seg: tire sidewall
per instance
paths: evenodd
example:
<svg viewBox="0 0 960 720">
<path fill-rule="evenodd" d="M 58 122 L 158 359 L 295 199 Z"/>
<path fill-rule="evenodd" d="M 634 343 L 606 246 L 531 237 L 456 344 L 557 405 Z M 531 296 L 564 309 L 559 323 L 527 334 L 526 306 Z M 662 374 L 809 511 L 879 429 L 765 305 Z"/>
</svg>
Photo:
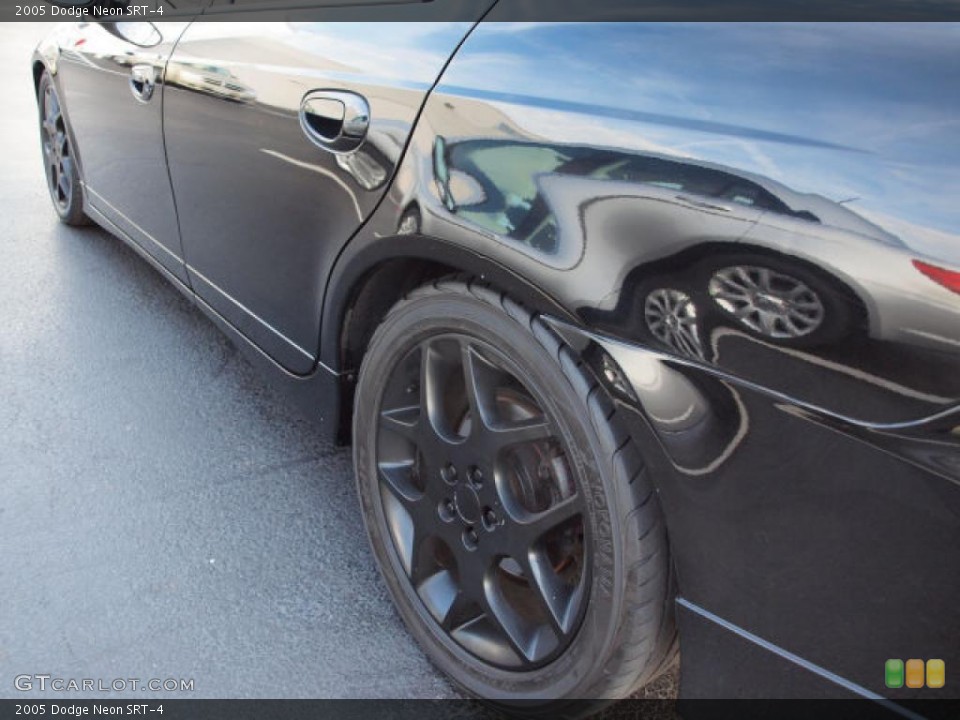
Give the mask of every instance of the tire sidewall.
<svg viewBox="0 0 960 720">
<path fill-rule="evenodd" d="M 406 624 L 432 661 L 472 694 L 496 700 L 548 700 L 583 696 L 606 658 L 614 651 L 624 583 L 623 530 L 611 504 L 620 502 L 610 461 L 590 420 L 575 422 L 590 415 L 558 364 L 533 334 L 510 316 L 477 299 L 451 294 L 420 298 L 403 306 L 377 331 L 365 357 L 355 398 L 354 455 L 359 494 L 369 539 L 389 589 Z M 386 533 L 375 460 L 380 396 L 392 369 L 420 340 L 443 331 L 469 334 L 494 344 L 525 369 L 524 381 L 559 427 L 584 495 L 591 542 L 589 593 L 582 624 L 567 650 L 552 662 L 535 670 L 521 672 L 502 670 L 485 664 L 467 652 L 435 625 L 405 578 L 391 539 Z"/>
</svg>

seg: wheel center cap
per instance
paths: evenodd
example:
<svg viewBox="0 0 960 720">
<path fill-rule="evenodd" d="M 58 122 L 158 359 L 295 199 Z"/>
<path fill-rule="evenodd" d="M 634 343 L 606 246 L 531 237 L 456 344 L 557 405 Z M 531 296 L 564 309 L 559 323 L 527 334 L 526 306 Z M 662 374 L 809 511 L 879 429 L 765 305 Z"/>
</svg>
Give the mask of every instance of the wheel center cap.
<svg viewBox="0 0 960 720">
<path fill-rule="evenodd" d="M 480 500 L 475 490 L 468 485 L 462 484 L 456 488 L 454 495 L 454 501 L 458 516 L 465 523 L 471 525 L 475 524 L 480 520 L 481 512 Z"/>
</svg>

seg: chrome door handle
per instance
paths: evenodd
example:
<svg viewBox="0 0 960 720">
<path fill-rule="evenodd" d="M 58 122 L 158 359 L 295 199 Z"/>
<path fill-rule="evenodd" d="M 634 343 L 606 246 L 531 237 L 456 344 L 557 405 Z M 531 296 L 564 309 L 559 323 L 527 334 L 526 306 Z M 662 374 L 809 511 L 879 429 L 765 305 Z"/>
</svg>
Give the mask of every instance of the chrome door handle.
<svg viewBox="0 0 960 720">
<path fill-rule="evenodd" d="M 144 103 L 149 102 L 152 97 L 155 87 L 157 79 L 157 69 L 152 65 L 136 65 L 132 67 L 129 82 L 131 91 L 137 100 Z"/>
<path fill-rule="evenodd" d="M 365 98 L 353 92 L 334 90 L 320 90 L 310 92 L 303 98 L 300 108 L 299 117 L 302 130 L 311 141 L 323 149 L 339 154 L 351 152 L 361 145 L 367 134 L 370 122 L 370 108 Z"/>
</svg>

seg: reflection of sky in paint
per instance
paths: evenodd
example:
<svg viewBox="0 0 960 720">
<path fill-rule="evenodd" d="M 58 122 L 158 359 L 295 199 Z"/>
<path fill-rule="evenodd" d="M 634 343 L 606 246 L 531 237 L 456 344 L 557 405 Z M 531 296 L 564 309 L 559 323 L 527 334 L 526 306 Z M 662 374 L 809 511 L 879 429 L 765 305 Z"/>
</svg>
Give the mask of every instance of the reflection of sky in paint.
<svg viewBox="0 0 960 720">
<path fill-rule="evenodd" d="M 895 218 L 895 234 L 918 252 L 960 265 L 960 135 L 960 26 L 941 24 L 849 24 L 777 26 L 644 24 L 631 26 L 489 24 L 476 29 L 442 81 L 452 91 L 492 100 L 498 91 L 558 101 L 565 114 L 552 113 L 549 101 L 532 108 L 508 101 L 499 107 L 522 127 L 563 140 L 689 156 L 772 177 L 799 192 L 818 193 L 876 217 Z"/>
<path fill-rule="evenodd" d="M 380 23 L 372 22 L 331 22 L 321 23 L 287 22 L 202 22 L 193 24 L 183 46 L 202 45 L 204 41 L 218 43 L 217 60 L 226 66 L 233 62 L 245 62 L 263 66 L 326 59 L 343 71 L 338 74 L 346 79 L 353 75 L 362 75 L 365 82 L 374 82 L 425 89 L 431 86 L 447 58 L 472 25 L 462 22 L 437 23 L 419 22 Z M 223 43 L 225 39 L 247 41 Z M 335 72 L 326 72 L 329 76 L 339 75 Z"/>
<path fill-rule="evenodd" d="M 391 23 L 357 22 L 353 23 L 312 23 L 294 24 L 293 45 L 309 51 L 318 51 L 341 60 L 365 75 L 432 84 L 440 67 L 472 25 L 462 22 L 455 23 L 405 22 Z"/>
</svg>

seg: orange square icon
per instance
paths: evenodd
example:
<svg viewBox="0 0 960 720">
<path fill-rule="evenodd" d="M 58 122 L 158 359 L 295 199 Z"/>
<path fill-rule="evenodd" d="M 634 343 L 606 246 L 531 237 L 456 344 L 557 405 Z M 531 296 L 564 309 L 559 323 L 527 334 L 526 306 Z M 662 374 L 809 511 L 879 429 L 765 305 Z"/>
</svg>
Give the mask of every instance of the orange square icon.
<svg viewBox="0 0 960 720">
<path fill-rule="evenodd" d="M 945 662 L 941 659 L 929 659 L 926 664 L 926 685 L 930 688 L 940 688 L 944 687 L 945 681 Z"/>
<path fill-rule="evenodd" d="M 908 659 L 905 664 L 905 685 L 909 688 L 922 688 L 924 685 L 925 669 L 925 664 L 923 660 L 919 659 Z"/>
</svg>

